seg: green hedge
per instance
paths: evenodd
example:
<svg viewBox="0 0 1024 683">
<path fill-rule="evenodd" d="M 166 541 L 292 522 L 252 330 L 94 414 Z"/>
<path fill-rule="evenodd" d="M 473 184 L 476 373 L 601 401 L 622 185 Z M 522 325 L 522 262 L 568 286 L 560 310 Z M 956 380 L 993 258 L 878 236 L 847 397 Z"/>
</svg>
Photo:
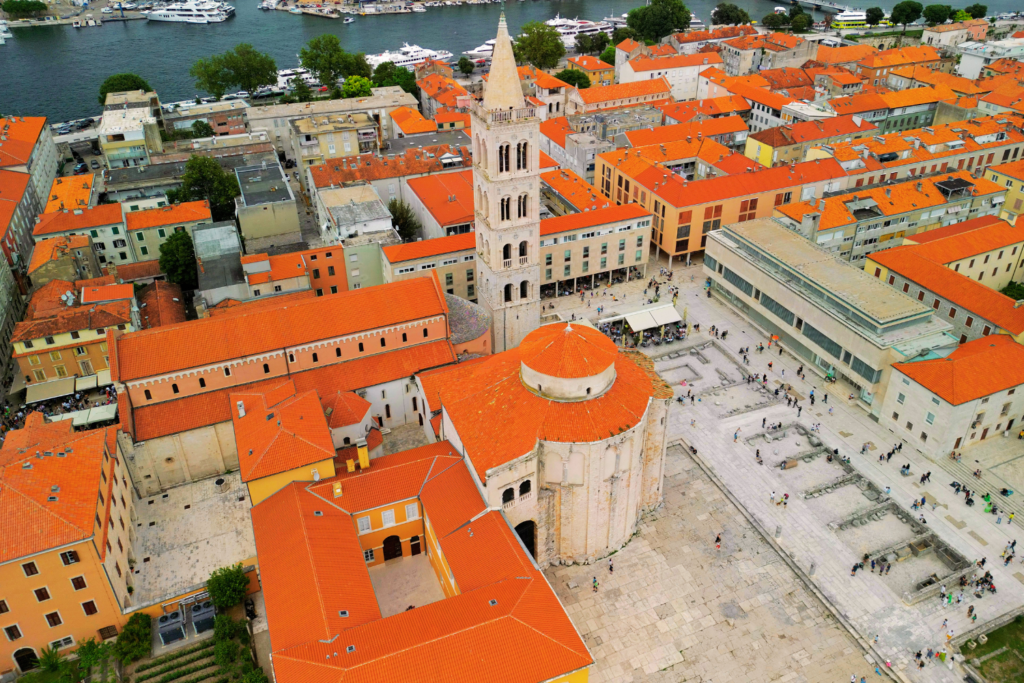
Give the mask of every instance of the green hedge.
<svg viewBox="0 0 1024 683">
<path fill-rule="evenodd" d="M 213 648 L 215 640 L 209 639 L 197 645 L 163 656 L 141 665 L 136 668 L 136 673 L 148 670 L 168 662 L 176 660 L 198 651 Z"/>
<path fill-rule="evenodd" d="M 169 683 L 178 679 L 204 670 L 215 666 L 213 659 L 208 656 L 204 657 L 209 661 L 194 666 L 181 668 L 175 668 L 171 671 L 163 674 L 160 678 L 156 679 L 157 683 Z M 145 680 L 149 680 L 163 672 L 159 671 L 151 675 L 135 679 L 135 683 L 140 683 Z M 211 676 L 220 673 L 219 668 L 209 674 Z M 205 676 L 194 680 L 203 680 L 210 676 Z"/>
<path fill-rule="evenodd" d="M 166 665 L 135 678 L 136 683 L 140 683 L 174 671 L 180 668 L 212 657 L 212 653 L 208 652 L 200 652 L 199 654 L 176 661 L 174 661 Z M 212 663 L 204 665 L 209 667 Z"/>
</svg>

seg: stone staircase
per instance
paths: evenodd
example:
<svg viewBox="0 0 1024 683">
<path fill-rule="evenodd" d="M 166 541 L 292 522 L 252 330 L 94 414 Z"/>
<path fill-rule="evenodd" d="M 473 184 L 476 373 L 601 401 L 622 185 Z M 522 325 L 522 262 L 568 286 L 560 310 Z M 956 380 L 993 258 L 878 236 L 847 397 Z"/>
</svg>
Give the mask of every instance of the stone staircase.
<svg viewBox="0 0 1024 683">
<path fill-rule="evenodd" d="M 985 503 L 980 497 L 986 493 L 991 494 L 992 502 L 1001 510 L 1014 513 L 1017 524 L 1024 524 L 1024 492 L 1014 490 L 1014 495 L 1007 497 L 1002 496 L 999 492 L 1004 486 L 1003 482 L 995 483 L 983 472 L 982 478 L 978 479 L 973 476 L 973 469 L 967 464 L 945 457 L 935 463 L 955 480 L 968 487 L 975 495 L 975 504 L 974 509 L 984 509 Z"/>
</svg>

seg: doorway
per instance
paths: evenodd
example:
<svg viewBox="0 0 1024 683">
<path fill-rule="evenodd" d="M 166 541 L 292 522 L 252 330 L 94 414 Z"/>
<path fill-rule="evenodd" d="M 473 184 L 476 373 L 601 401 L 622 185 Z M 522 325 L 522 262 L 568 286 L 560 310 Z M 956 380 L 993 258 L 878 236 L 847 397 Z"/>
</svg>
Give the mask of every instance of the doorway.
<svg viewBox="0 0 1024 683">
<path fill-rule="evenodd" d="M 397 536 L 388 536 L 383 543 L 383 552 L 385 561 L 402 557 L 403 553 L 400 538 Z"/>
<path fill-rule="evenodd" d="M 419 536 L 412 536 L 410 540 L 410 547 L 411 555 L 415 556 L 421 553 L 421 549 L 420 540 Z"/>
<path fill-rule="evenodd" d="M 989 428 L 985 428 L 982 433 L 981 437 L 981 441 L 982 440 L 986 439 L 989 431 Z"/>
<path fill-rule="evenodd" d="M 14 658 L 20 671 L 23 673 L 36 668 L 38 664 L 38 657 L 32 648 L 23 648 L 18 650 L 14 654 Z"/>
<path fill-rule="evenodd" d="M 536 557 L 535 546 L 535 530 L 536 524 L 532 521 L 526 521 L 519 524 L 515 528 L 516 532 L 529 552 L 534 558 Z"/>
</svg>

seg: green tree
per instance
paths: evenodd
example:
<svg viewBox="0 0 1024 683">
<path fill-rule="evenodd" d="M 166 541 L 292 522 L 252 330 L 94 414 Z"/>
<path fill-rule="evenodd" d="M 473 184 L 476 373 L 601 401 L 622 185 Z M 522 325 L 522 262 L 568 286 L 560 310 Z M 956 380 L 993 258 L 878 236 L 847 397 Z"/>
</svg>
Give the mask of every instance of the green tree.
<svg viewBox="0 0 1024 683">
<path fill-rule="evenodd" d="M 231 86 L 231 75 L 219 56 L 213 56 L 209 58 L 199 58 L 191 67 L 189 73 L 195 81 L 195 87 L 211 95 L 219 101 Z"/>
<path fill-rule="evenodd" d="M 235 209 L 234 198 L 241 194 L 235 174 L 227 174 L 213 158 L 194 155 L 186 162 L 181 187 L 167 191 L 167 198 L 172 202 L 181 202 L 209 200 L 212 216 L 215 221 L 229 220 L 234 217 Z"/>
<path fill-rule="evenodd" d="M 244 674 L 240 680 L 240 683 L 268 683 L 268 678 L 261 668 L 256 668 L 251 671 Z"/>
<path fill-rule="evenodd" d="M 37 0 L 8 0 L 0 4 L 0 8 L 6 13 L 13 17 L 21 17 L 33 15 L 47 10 L 47 5 Z"/>
<path fill-rule="evenodd" d="M 346 65 L 346 77 L 354 75 L 366 78 L 371 78 L 373 70 L 367 61 L 364 53 L 359 53 L 354 55 L 350 55 Z"/>
<path fill-rule="evenodd" d="M 591 37 L 592 54 L 598 54 L 603 52 L 610 44 L 610 38 L 605 32 L 600 32 Z M 608 63 L 614 63 L 614 59 L 613 61 Z"/>
<path fill-rule="evenodd" d="M 151 636 L 151 618 L 144 613 L 136 612 L 129 619 L 113 646 L 113 653 L 125 666 L 150 654 L 152 649 Z M 186 231 L 175 232 L 168 241 L 179 235 L 189 236 Z M 163 265 L 161 261 L 161 268 L 163 271 Z"/>
<path fill-rule="evenodd" d="M 133 73 L 121 73 L 110 76 L 104 80 L 100 87 L 98 100 L 101 105 L 105 104 L 107 94 L 113 92 L 121 92 L 139 90 L 149 92 L 153 90 L 147 81 L 141 77 Z"/>
<path fill-rule="evenodd" d="M 681 0 L 651 0 L 649 5 L 633 9 L 627 14 L 627 26 L 636 30 L 638 34 L 649 40 L 659 41 L 666 36 L 681 30 L 685 30 L 689 28 L 691 16 L 690 12 Z"/>
<path fill-rule="evenodd" d="M 971 14 L 965 10 L 961 9 L 956 11 L 952 18 L 954 22 L 961 22 L 970 20 L 973 18 Z"/>
<path fill-rule="evenodd" d="M 577 34 L 575 41 L 575 50 L 578 54 L 583 55 L 592 53 L 594 51 L 591 36 L 584 34 Z"/>
<path fill-rule="evenodd" d="M 927 22 L 932 26 L 945 23 L 950 16 L 950 8 L 945 5 L 936 5 L 925 6 L 922 13 Z"/>
<path fill-rule="evenodd" d="M 974 19 L 984 18 L 987 14 L 987 6 L 980 4 L 972 4 L 963 9 Z"/>
<path fill-rule="evenodd" d="M 106 659 L 110 651 L 110 646 L 105 643 L 101 643 L 92 638 L 88 638 L 78 642 L 78 647 L 75 652 L 80 667 L 83 671 L 83 673 L 87 673 Z"/>
<path fill-rule="evenodd" d="M 277 70 L 275 60 L 270 56 L 255 50 L 251 44 L 240 43 L 232 50 L 227 51 L 222 57 L 224 65 L 231 76 L 231 82 L 250 94 L 255 93 L 259 87 L 277 84 Z"/>
<path fill-rule="evenodd" d="M 194 138 L 201 138 L 212 137 L 215 133 L 213 128 L 209 123 L 203 120 L 195 120 L 191 127 L 191 131 Z"/>
<path fill-rule="evenodd" d="M 472 60 L 465 56 L 461 56 L 457 64 L 457 69 L 463 74 L 467 76 L 471 75 L 475 69 L 475 65 Z"/>
<path fill-rule="evenodd" d="M 388 203 L 387 208 L 391 215 L 393 226 L 398 232 L 399 236 L 404 240 L 410 240 L 419 235 L 422 231 L 422 225 L 415 213 L 409 204 L 398 198 L 393 198 Z"/>
<path fill-rule="evenodd" d="M 347 78 L 341 90 L 341 94 L 343 98 L 367 97 L 372 95 L 372 81 L 367 78 L 353 75 Z"/>
<path fill-rule="evenodd" d="M 565 48 L 560 35 L 556 29 L 541 22 L 533 21 L 523 25 L 520 35 L 515 39 L 514 48 L 516 59 L 521 62 L 527 62 L 539 69 L 547 69 L 555 67 L 565 54 Z"/>
<path fill-rule="evenodd" d="M 249 583 L 249 578 L 245 575 L 241 562 L 231 566 L 219 568 L 213 572 L 207 582 L 207 589 L 214 606 L 220 609 L 225 609 L 241 603 L 245 596 Z M 169 276 L 171 271 L 165 271 Z"/>
<path fill-rule="evenodd" d="M 622 26 L 613 30 L 612 39 L 613 44 L 617 45 L 623 41 L 631 39 L 636 40 L 640 38 L 637 32 L 627 26 Z"/>
<path fill-rule="evenodd" d="M 38 664 L 43 671 L 50 672 L 58 672 L 65 661 L 65 657 L 58 649 L 49 647 L 43 647 L 38 658 Z"/>
<path fill-rule="evenodd" d="M 216 615 L 214 622 L 214 637 L 216 641 L 226 640 L 230 640 L 236 637 L 241 629 L 245 627 L 239 622 L 237 622 L 227 614 L 222 613 Z"/>
<path fill-rule="evenodd" d="M 299 102 L 308 102 L 313 99 L 314 93 L 307 83 L 299 75 L 289 80 L 291 88 L 291 94 L 294 99 Z"/>
<path fill-rule="evenodd" d="M 1017 301 L 1024 299 L 1024 284 L 1015 282 L 1010 282 L 1006 287 L 999 291 L 1006 296 Z"/>
<path fill-rule="evenodd" d="M 738 25 L 751 23 L 751 19 L 748 13 L 734 4 L 728 3 L 720 3 L 713 9 L 711 16 L 713 25 Z"/>
<path fill-rule="evenodd" d="M 406 92 L 412 94 L 418 98 L 419 96 L 419 89 L 416 83 L 416 78 L 414 73 L 407 68 L 398 66 L 392 62 L 383 62 L 375 70 L 372 79 L 374 87 L 399 86 Z"/>
<path fill-rule="evenodd" d="M 616 53 L 616 48 L 610 44 L 601 54 L 599 58 L 604 62 L 612 65 L 615 63 Z"/>
<path fill-rule="evenodd" d="M 809 30 L 813 22 L 812 16 L 806 13 L 801 13 L 791 19 L 791 28 L 793 32 L 800 33 L 804 33 Z"/>
<path fill-rule="evenodd" d="M 300 51 L 299 56 L 301 65 L 312 73 L 320 84 L 330 87 L 335 87 L 339 80 L 347 75 L 351 68 L 352 56 L 346 53 L 342 48 L 338 37 L 332 34 L 323 34 L 312 39 Z"/>
<path fill-rule="evenodd" d="M 222 668 L 228 668 L 238 659 L 239 649 L 238 643 L 232 640 L 223 640 L 216 643 L 214 647 L 214 663 Z"/>
<path fill-rule="evenodd" d="M 196 289 L 198 285 L 198 279 L 194 248 L 192 240 L 186 230 L 173 232 L 169 238 L 159 246 L 159 265 L 162 271 L 167 274 L 168 281 L 179 284 L 184 291 L 190 291 Z"/>
<path fill-rule="evenodd" d="M 554 74 L 556 78 L 566 83 L 579 89 L 585 89 L 591 87 L 591 82 L 587 74 L 582 71 L 574 69 L 566 69 Z"/>
<path fill-rule="evenodd" d="M 866 23 L 870 26 L 876 26 L 884 19 L 885 15 L 884 11 L 878 7 L 871 7 L 866 10 Z"/>
<path fill-rule="evenodd" d="M 894 24 L 903 26 L 903 31 L 905 34 L 907 25 L 915 22 L 922 16 L 923 6 L 914 0 L 904 0 L 894 6 L 890 15 L 891 20 Z"/>
<path fill-rule="evenodd" d="M 780 14 L 770 13 L 762 18 L 762 25 L 774 31 L 776 31 L 784 27 L 788 22 L 788 17 Z"/>
<path fill-rule="evenodd" d="M 797 16 L 805 13 L 802 7 L 798 5 L 794 5 L 789 8 L 788 15 L 791 21 L 793 19 Z"/>
</svg>

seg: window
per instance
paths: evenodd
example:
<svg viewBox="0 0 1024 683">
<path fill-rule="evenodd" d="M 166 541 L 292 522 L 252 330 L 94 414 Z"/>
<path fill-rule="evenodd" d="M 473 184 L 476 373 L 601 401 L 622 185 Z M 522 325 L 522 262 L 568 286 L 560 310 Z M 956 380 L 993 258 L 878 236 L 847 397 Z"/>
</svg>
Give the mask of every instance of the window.
<svg viewBox="0 0 1024 683">
<path fill-rule="evenodd" d="M 72 551 L 61 552 L 60 556 L 62 563 L 66 566 L 80 562 L 77 551 Z"/>
<path fill-rule="evenodd" d="M 410 520 L 418 518 L 418 505 L 415 503 L 410 503 L 405 506 L 406 519 Z"/>
<path fill-rule="evenodd" d="M 38 602 L 43 602 L 49 600 L 51 597 L 46 587 L 42 587 L 34 590 L 34 594 Z"/>
<path fill-rule="evenodd" d="M 144 395 L 147 401 L 148 400 L 152 400 L 152 397 L 151 392 L 148 388 L 144 390 Z"/>
<path fill-rule="evenodd" d="M 951 307 L 949 311 L 949 318 L 953 319 L 954 318 L 956 317 L 957 310 L 955 307 Z"/>
<path fill-rule="evenodd" d="M 14 641 L 21 638 L 22 634 L 19 627 L 17 625 L 13 625 L 4 628 L 5 634 L 10 641 Z"/>
<path fill-rule="evenodd" d="M 334 266 L 329 266 L 328 269 L 328 275 L 330 276 L 334 276 L 335 274 L 335 270 Z"/>
<path fill-rule="evenodd" d="M 231 371 L 230 367 L 225 367 L 224 370 L 224 374 L 226 377 L 230 377 L 231 375 Z"/>
<path fill-rule="evenodd" d="M 365 562 L 369 563 L 374 561 L 374 549 L 363 550 L 363 553 Z"/>
<path fill-rule="evenodd" d="M 174 394 L 178 394 L 179 392 L 179 388 L 177 384 L 173 382 L 172 387 L 172 393 Z"/>
<path fill-rule="evenodd" d="M 96 606 L 94 601 L 90 600 L 82 603 L 82 607 L 84 612 L 86 616 L 91 616 L 97 614 L 98 610 Z"/>
<path fill-rule="evenodd" d="M 5 600 L 0 600 L 0 614 L 6 613 L 10 611 L 8 606 Z"/>
<path fill-rule="evenodd" d="M 29 577 L 40 574 L 38 569 L 34 562 L 29 562 L 21 565 L 24 573 L 26 577 Z"/>
<path fill-rule="evenodd" d="M 933 413 L 929 412 L 926 415 L 926 422 L 930 425 L 934 424 L 935 416 Z"/>
<path fill-rule="evenodd" d="M 897 399 L 897 403 L 901 405 L 905 403 L 905 399 L 906 399 L 905 395 L 903 393 L 899 393 Z"/>
<path fill-rule="evenodd" d="M 358 528 L 359 532 L 363 533 L 367 532 L 371 530 L 371 521 L 369 517 L 362 517 L 357 519 Z"/>
<path fill-rule="evenodd" d="M 148 247 L 146 246 L 141 246 L 140 249 L 141 255 L 145 255 L 144 256 L 149 254 Z"/>
<path fill-rule="evenodd" d="M 320 277 L 320 273 L 319 269 L 314 269 L 313 272 L 313 278 L 315 279 L 319 279 Z"/>
<path fill-rule="evenodd" d="M 968 316 L 965 323 L 967 327 L 971 327 L 973 323 L 973 318 L 972 316 Z"/>
<path fill-rule="evenodd" d="M 86 581 L 83 576 L 79 576 L 71 579 L 72 586 L 75 591 L 86 589 L 87 585 Z"/>
<path fill-rule="evenodd" d="M 382 522 L 385 527 L 393 526 L 395 523 L 395 515 L 394 510 L 387 510 L 382 512 Z"/>
<path fill-rule="evenodd" d="M 58 612 L 51 612 L 53 613 L 46 614 L 45 618 L 48 624 L 52 628 L 61 625 L 63 622 L 61 617 Z"/>
<path fill-rule="evenodd" d="M 158 235 L 160 238 L 164 238 L 166 236 L 166 232 L 164 228 L 159 228 L 158 231 Z"/>
</svg>

